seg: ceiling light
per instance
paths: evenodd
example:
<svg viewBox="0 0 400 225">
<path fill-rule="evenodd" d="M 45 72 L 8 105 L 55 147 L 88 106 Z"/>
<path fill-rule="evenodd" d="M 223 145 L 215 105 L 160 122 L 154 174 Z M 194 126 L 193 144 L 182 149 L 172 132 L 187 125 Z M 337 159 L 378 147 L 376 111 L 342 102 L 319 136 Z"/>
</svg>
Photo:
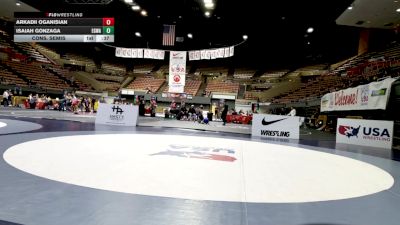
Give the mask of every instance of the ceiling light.
<svg viewBox="0 0 400 225">
<path fill-rule="evenodd" d="M 351 10 L 354 8 L 351 6 L 350 6 L 346 9 Z"/>
<path fill-rule="evenodd" d="M 143 16 L 147 16 L 147 11 L 143 10 L 141 12 L 142 17 Z"/>
<path fill-rule="evenodd" d="M 396 11 L 396 12 L 400 12 L 400 8 L 399 7 Z"/>
<path fill-rule="evenodd" d="M 241 36 L 243 37 L 243 40 L 247 40 L 248 38 L 248 36 L 246 35 Z"/>
<path fill-rule="evenodd" d="M 133 3 L 133 0 L 124 0 L 125 3 Z"/>
<path fill-rule="evenodd" d="M 308 42 L 306 43 L 309 45 L 312 43 Z"/>
<path fill-rule="evenodd" d="M 187 34 L 188 38 L 192 39 L 193 37 L 194 36 L 190 33 Z"/>
<path fill-rule="evenodd" d="M 138 11 L 141 9 L 139 5 L 134 5 L 131 7 L 133 9 L 131 10 Z"/>
<path fill-rule="evenodd" d="M 206 17 L 209 17 L 211 15 L 209 11 L 206 11 L 205 14 Z"/>
<path fill-rule="evenodd" d="M 17 6 L 21 6 L 21 3 L 17 2 L 16 5 Z"/>
<path fill-rule="evenodd" d="M 311 33 L 315 30 L 314 29 L 313 27 L 309 27 L 307 30 L 307 33 Z"/>
<path fill-rule="evenodd" d="M 205 4 L 208 3 L 212 3 L 212 0 L 203 0 Z"/>
<path fill-rule="evenodd" d="M 205 7 L 208 9 L 210 9 L 214 7 L 214 3 L 212 2 L 208 3 L 205 3 Z"/>
<path fill-rule="evenodd" d="M 135 36 L 137 37 L 141 37 L 141 33 L 139 32 L 135 32 Z"/>
</svg>

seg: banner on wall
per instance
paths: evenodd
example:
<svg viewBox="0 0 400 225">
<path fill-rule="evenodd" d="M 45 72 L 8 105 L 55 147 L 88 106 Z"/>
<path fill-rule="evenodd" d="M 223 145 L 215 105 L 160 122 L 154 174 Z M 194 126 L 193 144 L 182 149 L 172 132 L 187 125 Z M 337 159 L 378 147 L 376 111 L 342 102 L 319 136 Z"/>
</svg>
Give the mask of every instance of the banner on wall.
<svg viewBox="0 0 400 225">
<path fill-rule="evenodd" d="M 393 135 L 393 131 L 394 121 L 367 120 L 355 119 L 349 119 L 339 118 L 337 123 L 336 138 L 336 142 L 341 143 L 375 147 L 388 149 L 392 149 Z"/>
<path fill-rule="evenodd" d="M 392 78 L 388 78 L 384 80 L 377 82 L 373 82 L 368 84 L 342 90 L 326 94 L 321 98 L 321 111 L 335 111 L 358 110 L 370 110 L 381 109 L 385 110 L 389 99 L 392 84 L 396 79 Z"/>
<path fill-rule="evenodd" d="M 179 93 L 183 93 L 184 91 L 185 82 L 186 66 L 186 51 L 171 51 L 170 54 L 169 78 L 169 92 Z"/>
<path fill-rule="evenodd" d="M 251 135 L 253 136 L 273 138 L 294 139 L 299 139 L 299 135 L 301 122 L 301 118 L 296 116 L 287 116 L 264 114 L 253 114 L 252 127 Z"/>
</svg>

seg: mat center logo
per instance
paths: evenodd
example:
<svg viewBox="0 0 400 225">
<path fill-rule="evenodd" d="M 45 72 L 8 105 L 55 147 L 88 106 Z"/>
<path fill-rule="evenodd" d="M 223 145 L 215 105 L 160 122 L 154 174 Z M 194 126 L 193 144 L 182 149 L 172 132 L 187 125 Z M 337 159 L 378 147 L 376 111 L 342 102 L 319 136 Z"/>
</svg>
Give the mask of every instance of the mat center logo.
<svg viewBox="0 0 400 225">
<path fill-rule="evenodd" d="M 358 126 L 358 128 L 350 126 L 346 126 L 340 125 L 339 128 L 339 133 L 348 137 L 348 138 L 353 137 L 357 137 L 358 139 L 358 136 L 359 130 L 361 126 Z"/>
<path fill-rule="evenodd" d="M 149 156 L 170 156 L 186 158 L 191 158 L 202 159 L 213 160 L 218 161 L 233 162 L 237 160 L 235 156 L 235 150 L 227 148 L 209 147 L 203 147 L 188 145 L 172 145 L 167 146 L 167 150 L 152 154 Z"/>
</svg>

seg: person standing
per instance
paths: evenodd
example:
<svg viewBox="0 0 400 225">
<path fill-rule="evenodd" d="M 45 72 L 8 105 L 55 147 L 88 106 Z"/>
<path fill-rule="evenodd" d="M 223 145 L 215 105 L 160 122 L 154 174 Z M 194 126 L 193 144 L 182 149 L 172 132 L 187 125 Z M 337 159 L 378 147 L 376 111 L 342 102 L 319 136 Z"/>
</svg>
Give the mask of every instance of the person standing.
<svg viewBox="0 0 400 225">
<path fill-rule="evenodd" d="M 8 102 L 9 94 L 7 90 L 6 89 L 3 93 L 3 103 L 4 107 L 7 107 L 9 105 Z"/>
<path fill-rule="evenodd" d="M 289 114 L 286 115 L 290 116 L 296 116 L 296 109 L 293 107 L 291 107 L 291 112 L 290 110 Z"/>
<path fill-rule="evenodd" d="M 221 117 L 223 121 L 223 122 L 224 127 L 226 124 L 227 119 L 226 121 L 228 110 L 228 105 L 224 105 L 224 108 L 221 114 Z"/>
</svg>

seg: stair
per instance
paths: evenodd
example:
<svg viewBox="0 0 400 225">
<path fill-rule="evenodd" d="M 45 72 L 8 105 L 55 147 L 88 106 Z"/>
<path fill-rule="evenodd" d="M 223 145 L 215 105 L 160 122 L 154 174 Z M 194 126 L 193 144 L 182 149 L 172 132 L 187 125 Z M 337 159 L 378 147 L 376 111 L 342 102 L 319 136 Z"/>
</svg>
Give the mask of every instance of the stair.
<svg viewBox="0 0 400 225">
<path fill-rule="evenodd" d="M 244 99 L 245 95 L 245 85 L 239 85 L 239 89 L 237 98 L 240 99 Z"/>
<path fill-rule="evenodd" d="M 196 95 L 197 96 L 203 96 L 203 94 L 207 86 L 208 85 L 204 82 L 203 81 Z"/>
<path fill-rule="evenodd" d="M 64 81 L 70 86 L 74 88 L 79 88 L 78 84 L 77 86 L 76 83 L 72 82 L 66 78 L 50 68 L 46 68 L 45 70 L 50 73 L 62 80 Z"/>
</svg>

